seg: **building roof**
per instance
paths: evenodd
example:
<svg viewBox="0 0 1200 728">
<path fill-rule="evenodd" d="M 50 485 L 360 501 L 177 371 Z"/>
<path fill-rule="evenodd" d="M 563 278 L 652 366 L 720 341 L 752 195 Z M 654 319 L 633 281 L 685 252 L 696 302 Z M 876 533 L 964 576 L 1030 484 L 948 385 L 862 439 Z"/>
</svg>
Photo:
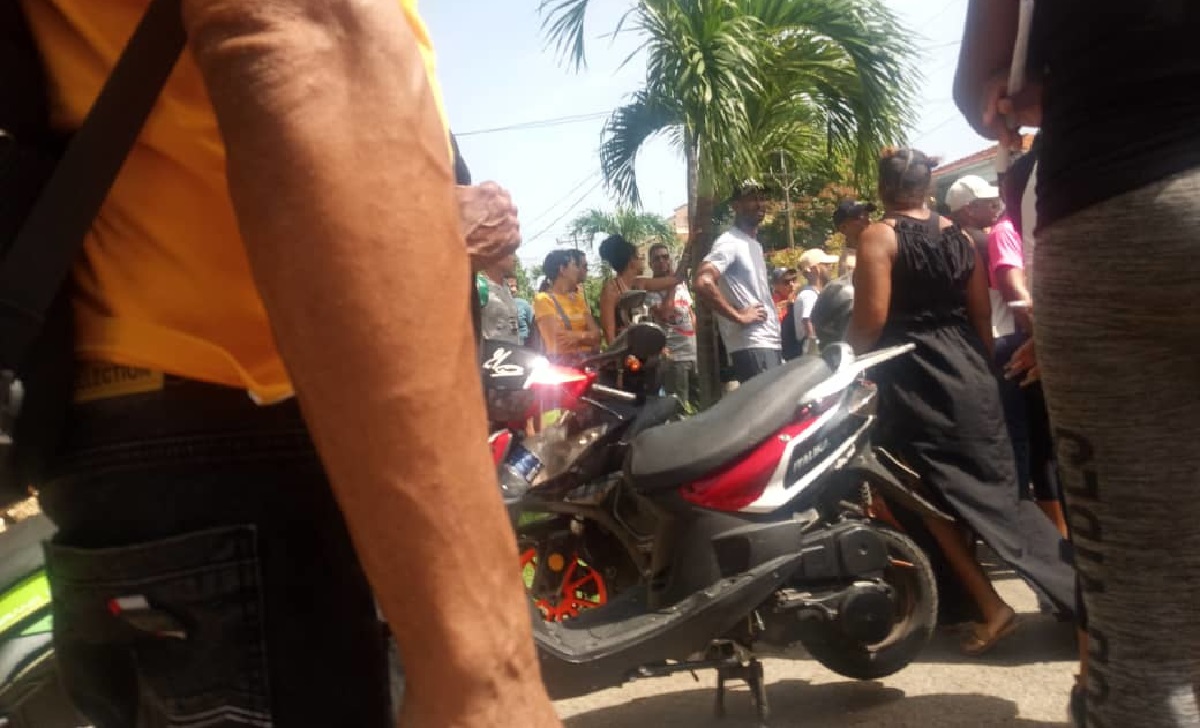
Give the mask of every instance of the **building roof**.
<svg viewBox="0 0 1200 728">
<path fill-rule="evenodd" d="M 999 145 L 994 145 L 972 154 L 939 166 L 932 173 L 933 180 L 937 180 L 980 165 L 989 162 L 996 157 Z M 1032 145 L 1035 135 L 1026 133 L 1022 138 L 1022 152 L 1028 152 Z"/>
</svg>

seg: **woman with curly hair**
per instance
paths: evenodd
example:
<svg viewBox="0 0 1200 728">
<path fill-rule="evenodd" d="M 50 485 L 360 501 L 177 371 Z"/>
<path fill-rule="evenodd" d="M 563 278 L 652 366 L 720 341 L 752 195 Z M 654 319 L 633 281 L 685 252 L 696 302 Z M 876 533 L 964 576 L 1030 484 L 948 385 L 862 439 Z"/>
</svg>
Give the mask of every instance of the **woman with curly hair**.
<svg viewBox="0 0 1200 728">
<path fill-rule="evenodd" d="M 619 320 L 617 306 L 622 294 L 631 290 L 643 290 L 668 294 L 682 281 L 673 276 L 654 278 L 643 277 L 646 263 L 644 253 L 618 233 L 605 238 L 599 248 L 600 257 L 614 270 L 614 275 L 605 282 L 600 295 L 600 325 L 607 341 L 611 344 L 629 322 Z"/>
</svg>

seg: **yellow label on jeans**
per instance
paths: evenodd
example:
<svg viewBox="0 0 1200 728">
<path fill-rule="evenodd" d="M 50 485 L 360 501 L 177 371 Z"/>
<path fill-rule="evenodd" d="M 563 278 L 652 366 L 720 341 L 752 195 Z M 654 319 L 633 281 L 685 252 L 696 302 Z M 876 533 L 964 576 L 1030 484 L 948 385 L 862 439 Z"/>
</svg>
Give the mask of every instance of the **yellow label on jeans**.
<svg viewBox="0 0 1200 728">
<path fill-rule="evenodd" d="M 116 365 L 97 363 L 81 363 L 76 377 L 75 402 L 85 402 L 128 395 L 158 391 L 164 388 L 165 375 L 160 371 Z"/>
</svg>

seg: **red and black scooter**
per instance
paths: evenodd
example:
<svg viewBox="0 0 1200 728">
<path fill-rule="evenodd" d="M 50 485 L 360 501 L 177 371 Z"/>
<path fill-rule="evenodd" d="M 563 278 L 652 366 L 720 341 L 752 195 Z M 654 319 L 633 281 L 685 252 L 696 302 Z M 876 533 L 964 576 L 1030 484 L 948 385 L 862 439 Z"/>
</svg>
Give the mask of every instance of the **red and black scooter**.
<svg viewBox="0 0 1200 728">
<path fill-rule="evenodd" d="M 913 474 L 871 444 L 873 387 L 861 377 L 873 366 L 908 352 L 904 346 L 856 358 L 846 345 L 831 346 L 821 357 L 794 361 L 749 381 L 706 412 L 683 420 L 676 399 L 629 392 L 599 383 L 602 370 L 645 362 L 663 349 L 663 332 L 652 324 L 636 323 L 610 352 L 576 367 L 555 366 L 529 350 L 493 344 L 483 354 L 483 375 L 492 419 L 510 424 L 490 438 L 501 484 L 522 546 L 521 569 L 540 615 L 533 628 L 547 687 L 554 698 L 578 695 L 640 678 L 708 668 L 718 670 L 718 712 L 723 711 L 723 682 L 736 677 L 750 684 L 761 721 L 768 714 L 760 656 L 800 642 L 824 666 L 852 678 L 871 679 L 895 673 L 917 658 L 937 622 L 937 592 L 927 557 L 910 539 L 873 519 L 863 493 L 870 489 L 916 512 L 946 517 L 911 489 Z M 536 435 L 525 436 L 526 418 L 552 407 L 561 414 Z"/>
</svg>

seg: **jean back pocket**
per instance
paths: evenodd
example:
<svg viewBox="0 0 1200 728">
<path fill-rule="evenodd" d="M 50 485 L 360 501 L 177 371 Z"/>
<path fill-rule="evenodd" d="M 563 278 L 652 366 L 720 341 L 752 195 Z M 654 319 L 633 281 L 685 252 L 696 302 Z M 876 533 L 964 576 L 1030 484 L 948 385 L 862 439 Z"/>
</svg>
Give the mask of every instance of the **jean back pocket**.
<svg viewBox="0 0 1200 728">
<path fill-rule="evenodd" d="M 134 709 L 145 723 L 156 726 L 251 726 L 269 728 L 272 724 L 263 623 L 263 599 L 255 529 L 250 526 L 235 526 L 191 533 L 160 541 L 106 549 L 80 549 L 51 543 L 46 545 L 46 560 L 54 600 L 55 640 L 69 688 L 86 714 L 93 705 L 97 712 L 120 716 Z M 138 706 L 116 706 L 122 697 L 103 693 L 115 681 L 98 671 L 111 670 L 114 664 L 129 664 L 136 677 Z"/>
</svg>

